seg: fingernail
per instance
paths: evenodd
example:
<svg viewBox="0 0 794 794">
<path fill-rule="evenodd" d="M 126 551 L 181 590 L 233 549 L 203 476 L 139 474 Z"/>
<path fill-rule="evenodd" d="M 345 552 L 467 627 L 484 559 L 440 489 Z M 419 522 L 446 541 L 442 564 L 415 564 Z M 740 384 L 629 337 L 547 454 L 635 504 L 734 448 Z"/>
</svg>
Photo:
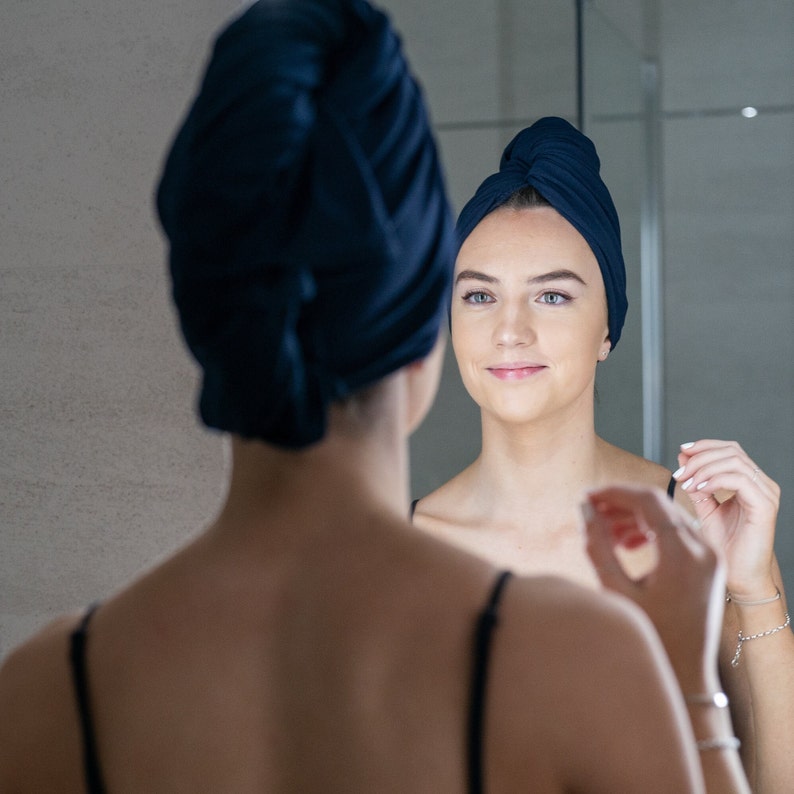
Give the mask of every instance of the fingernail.
<svg viewBox="0 0 794 794">
<path fill-rule="evenodd" d="M 694 446 L 695 442 L 687 442 L 682 444 L 681 443 L 680 448 L 683 450 L 688 449 Z"/>
<path fill-rule="evenodd" d="M 691 477 L 686 481 L 681 486 L 683 490 L 687 490 L 692 484 L 694 479 L 695 478 Z"/>
<path fill-rule="evenodd" d="M 683 473 L 685 469 L 685 467 L 683 466 L 679 468 L 672 474 L 673 478 L 677 480 Z"/>
<path fill-rule="evenodd" d="M 698 490 L 698 491 L 702 489 L 708 485 L 708 481 L 704 481 L 696 486 L 696 490 Z"/>
<path fill-rule="evenodd" d="M 622 547 L 628 550 L 634 550 L 648 543 L 651 538 L 647 535 L 639 531 L 635 531 L 623 538 L 620 543 Z"/>
</svg>

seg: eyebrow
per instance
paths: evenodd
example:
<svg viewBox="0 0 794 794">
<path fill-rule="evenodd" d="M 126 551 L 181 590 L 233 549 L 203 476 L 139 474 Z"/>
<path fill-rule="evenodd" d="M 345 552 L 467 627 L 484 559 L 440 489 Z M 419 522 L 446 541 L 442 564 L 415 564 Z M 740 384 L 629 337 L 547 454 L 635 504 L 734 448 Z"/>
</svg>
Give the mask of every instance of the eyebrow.
<svg viewBox="0 0 794 794">
<path fill-rule="evenodd" d="M 565 269 L 560 269 L 537 275 L 527 280 L 527 283 L 532 285 L 545 283 L 560 280 L 570 280 L 577 281 L 586 287 L 586 282 L 577 274 L 572 271 Z M 474 270 L 462 270 L 455 279 L 456 284 L 464 280 L 472 280 L 481 281 L 487 283 L 497 284 L 500 280 L 493 276 Z"/>
</svg>

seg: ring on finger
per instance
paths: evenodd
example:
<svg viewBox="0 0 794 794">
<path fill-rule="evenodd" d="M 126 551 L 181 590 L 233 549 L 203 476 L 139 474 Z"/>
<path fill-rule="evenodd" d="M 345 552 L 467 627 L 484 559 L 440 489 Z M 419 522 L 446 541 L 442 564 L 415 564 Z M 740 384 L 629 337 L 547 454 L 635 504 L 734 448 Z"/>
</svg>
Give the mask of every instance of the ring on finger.
<svg viewBox="0 0 794 794">
<path fill-rule="evenodd" d="M 752 482 L 755 483 L 757 480 L 760 469 L 759 467 L 755 467 L 753 470 Z"/>
</svg>

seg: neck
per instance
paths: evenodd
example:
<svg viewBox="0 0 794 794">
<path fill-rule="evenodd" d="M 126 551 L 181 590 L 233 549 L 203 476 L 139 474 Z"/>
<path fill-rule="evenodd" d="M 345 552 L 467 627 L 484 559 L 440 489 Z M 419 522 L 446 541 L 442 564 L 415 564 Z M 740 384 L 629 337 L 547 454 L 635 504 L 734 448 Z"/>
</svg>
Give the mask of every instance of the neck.
<svg viewBox="0 0 794 794">
<path fill-rule="evenodd" d="M 581 410 L 522 425 L 506 424 L 490 416 L 482 415 L 483 437 L 481 455 L 472 467 L 477 491 L 491 503 L 494 514 L 515 515 L 536 515 L 544 509 L 554 512 L 577 504 L 582 492 L 596 483 L 602 441 L 595 435 L 593 412 Z"/>
<path fill-rule="evenodd" d="M 215 526 L 216 533 L 229 535 L 253 529 L 256 536 L 276 538 L 276 527 L 283 527 L 287 536 L 307 535 L 329 526 L 339 527 L 365 513 L 393 514 L 407 517 L 409 488 L 407 440 L 393 411 L 378 411 L 379 421 L 365 422 L 365 429 L 350 420 L 350 405 L 332 409 L 327 433 L 320 442 L 300 450 L 285 450 L 263 442 L 232 438 L 232 470 L 226 501 Z"/>
</svg>

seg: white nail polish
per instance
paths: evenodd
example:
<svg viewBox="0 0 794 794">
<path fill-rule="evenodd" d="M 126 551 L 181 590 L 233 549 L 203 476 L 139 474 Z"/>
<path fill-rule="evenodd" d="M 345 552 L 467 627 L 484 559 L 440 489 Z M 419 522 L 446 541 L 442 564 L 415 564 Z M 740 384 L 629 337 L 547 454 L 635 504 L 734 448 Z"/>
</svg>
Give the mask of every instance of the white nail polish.
<svg viewBox="0 0 794 794">
<path fill-rule="evenodd" d="M 702 489 L 708 485 L 708 481 L 704 481 L 696 486 L 696 490 L 698 490 L 698 491 Z"/>
<path fill-rule="evenodd" d="M 672 474 L 673 479 L 677 479 L 681 476 L 684 471 L 685 467 L 684 468 L 683 466 L 678 469 Z"/>
<path fill-rule="evenodd" d="M 693 444 L 696 442 L 688 442 L 681 444 L 680 447 L 683 451 L 690 448 L 695 445 Z"/>
<path fill-rule="evenodd" d="M 687 481 L 683 483 L 681 487 L 682 487 L 683 490 L 686 490 L 692 485 L 694 478 L 690 477 Z"/>
</svg>

